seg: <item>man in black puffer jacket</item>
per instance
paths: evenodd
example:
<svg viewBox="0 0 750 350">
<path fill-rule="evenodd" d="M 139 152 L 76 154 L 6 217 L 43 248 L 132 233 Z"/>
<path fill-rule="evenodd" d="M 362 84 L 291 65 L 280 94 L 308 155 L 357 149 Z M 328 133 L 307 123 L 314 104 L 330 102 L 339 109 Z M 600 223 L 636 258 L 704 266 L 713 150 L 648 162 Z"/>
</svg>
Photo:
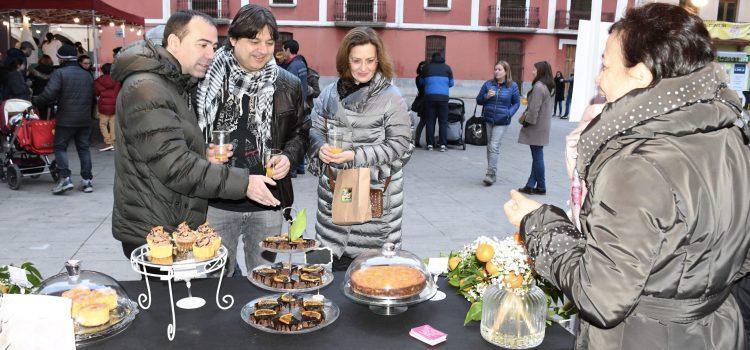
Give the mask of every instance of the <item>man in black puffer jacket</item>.
<svg viewBox="0 0 750 350">
<path fill-rule="evenodd" d="M 92 165 L 89 147 L 91 131 L 91 120 L 94 97 L 94 84 L 92 76 L 77 64 L 77 53 L 75 47 L 68 45 L 62 45 L 58 51 L 57 55 L 62 65 L 51 74 L 49 81 L 41 95 L 33 97 L 33 104 L 37 106 L 47 106 L 57 101 L 58 108 L 55 116 L 56 122 L 54 143 L 55 157 L 60 180 L 52 190 L 53 194 L 61 194 L 73 188 L 67 155 L 67 148 L 70 141 L 75 140 L 76 149 L 81 163 L 81 191 L 88 193 L 93 192 L 92 181 Z"/>
<path fill-rule="evenodd" d="M 237 200 L 249 196 L 257 198 L 265 189 L 248 188 L 248 171 L 211 163 L 208 159 L 213 152 L 207 152 L 203 136 L 196 122 L 196 116 L 189 102 L 189 92 L 196 79 L 203 77 L 214 56 L 213 46 L 218 40 L 217 30 L 211 18 L 204 14 L 193 11 L 178 11 L 170 17 L 165 28 L 163 48 L 143 40 L 123 49 L 118 55 L 112 69 L 112 78 L 123 83 L 116 104 L 116 119 L 114 203 L 112 222 L 113 236 L 122 242 L 124 254 L 128 257 L 138 246 L 146 243 L 145 238 L 152 226 L 162 226 L 170 233 L 184 220 L 193 230 L 205 222 L 208 199 L 220 198 Z M 262 200 L 274 198 L 268 193 Z"/>
</svg>

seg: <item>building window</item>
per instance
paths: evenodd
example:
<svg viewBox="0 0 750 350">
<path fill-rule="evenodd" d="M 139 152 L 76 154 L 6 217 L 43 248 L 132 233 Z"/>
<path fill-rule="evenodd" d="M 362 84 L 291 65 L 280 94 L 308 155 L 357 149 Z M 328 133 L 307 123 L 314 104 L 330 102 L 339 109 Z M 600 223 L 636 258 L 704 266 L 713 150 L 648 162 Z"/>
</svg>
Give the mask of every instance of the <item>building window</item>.
<svg viewBox="0 0 750 350">
<path fill-rule="evenodd" d="M 424 0 L 424 8 L 427 10 L 434 10 L 443 11 L 450 10 L 451 8 L 451 0 Z"/>
<path fill-rule="evenodd" d="M 498 39 L 497 44 L 497 60 L 500 61 L 500 60 L 508 62 L 511 68 L 512 79 L 520 85 L 523 81 L 523 64 L 524 52 L 523 41 L 518 39 Z"/>
<path fill-rule="evenodd" d="M 717 20 L 729 22 L 736 22 L 737 18 L 738 0 L 719 0 Z"/>
<path fill-rule="evenodd" d="M 269 0 L 269 6 L 274 7 L 293 7 L 297 5 L 297 0 Z"/>
<path fill-rule="evenodd" d="M 275 52 L 283 51 L 283 44 L 285 41 L 293 39 L 293 33 L 289 32 L 279 32 L 279 40 L 275 42 Z"/>
<path fill-rule="evenodd" d="M 446 37 L 437 35 L 431 35 L 426 37 L 425 56 L 425 60 L 429 62 L 431 58 L 434 53 L 440 53 L 444 59 L 446 55 Z"/>
</svg>

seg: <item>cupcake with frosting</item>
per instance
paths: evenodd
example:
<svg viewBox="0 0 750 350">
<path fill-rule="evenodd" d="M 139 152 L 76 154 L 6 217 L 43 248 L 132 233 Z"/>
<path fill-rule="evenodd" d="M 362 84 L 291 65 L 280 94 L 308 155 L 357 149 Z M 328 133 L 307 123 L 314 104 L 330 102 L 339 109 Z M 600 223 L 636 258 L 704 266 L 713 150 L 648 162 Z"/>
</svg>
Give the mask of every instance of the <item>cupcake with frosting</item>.
<svg viewBox="0 0 750 350">
<path fill-rule="evenodd" d="M 213 241 L 211 236 L 202 236 L 192 246 L 194 258 L 199 261 L 208 260 L 214 257 L 216 252 Z"/>
<path fill-rule="evenodd" d="M 198 238 L 195 232 L 190 228 L 186 222 L 182 222 L 177 228 L 177 230 L 173 233 L 173 237 L 176 243 L 177 251 L 179 255 L 185 255 L 191 250 L 193 245 Z"/>
<path fill-rule="evenodd" d="M 159 264 L 171 264 L 173 261 L 172 254 L 173 246 L 170 237 L 164 231 L 162 226 L 155 226 L 149 233 L 146 238 L 149 251 L 149 261 Z"/>
</svg>

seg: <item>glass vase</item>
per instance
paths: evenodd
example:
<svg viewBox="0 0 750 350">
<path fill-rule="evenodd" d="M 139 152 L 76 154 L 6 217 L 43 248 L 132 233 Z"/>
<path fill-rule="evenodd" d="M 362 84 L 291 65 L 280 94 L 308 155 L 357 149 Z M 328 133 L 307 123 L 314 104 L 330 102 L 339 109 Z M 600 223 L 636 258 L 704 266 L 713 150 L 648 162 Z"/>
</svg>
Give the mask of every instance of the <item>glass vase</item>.
<svg viewBox="0 0 750 350">
<path fill-rule="evenodd" d="M 534 284 L 529 288 L 521 288 L 513 289 L 493 284 L 484 292 L 481 324 L 480 328 L 483 338 L 493 344 L 510 349 L 526 349 L 536 347 L 543 341 L 546 326 L 547 300 L 543 291 Z"/>
</svg>

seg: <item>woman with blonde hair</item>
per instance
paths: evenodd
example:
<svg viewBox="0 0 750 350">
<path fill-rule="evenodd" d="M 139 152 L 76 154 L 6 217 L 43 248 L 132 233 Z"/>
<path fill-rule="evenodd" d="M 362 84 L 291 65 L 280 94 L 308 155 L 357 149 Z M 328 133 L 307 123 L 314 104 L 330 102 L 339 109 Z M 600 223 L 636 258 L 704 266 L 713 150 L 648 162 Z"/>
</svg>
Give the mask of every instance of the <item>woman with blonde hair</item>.
<svg viewBox="0 0 750 350">
<path fill-rule="evenodd" d="M 496 179 L 497 164 L 499 156 L 499 150 L 502 138 L 510 123 L 511 119 L 520 107 L 520 93 L 517 84 L 513 82 L 509 64 L 505 61 L 498 61 L 494 68 L 494 72 L 493 79 L 486 81 L 482 86 L 476 98 L 477 104 L 483 106 L 482 115 L 487 126 L 487 159 L 488 163 L 487 168 L 486 175 L 483 181 L 485 185 L 490 186 L 495 183 Z"/>
<path fill-rule="evenodd" d="M 366 27 L 353 28 L 345 37 L 337 53 L 336 62 L 339 79 L 325 88 L 316 101 L 311 115 L 310 146 L 309 154 L 313 162 L 312 169 L 320 173 L 318 192 L 318 207 L 316 229 L 319 238 L 335 255 L 334 270 L 345 270 L 357 255 L 371 249 L 379 249 L 386 243 L 401 244 L 401 221 L 404 198 L 403 189 L 403 168 L 410 158 L 413 148 L 411 141 L 410 119 L 406 104 L 399 90 L 391 83 L 393 76 L 393 64 L 382 41 L 375 31 Z M 383 188 L 383 216 L 362 224 L 345 226 L 335 225 L 332 220 L 332 184 L 339 170 L 364 167 L 371 168 L 371 188 Z M 332 129 L 342 134 L 344 151 L 337 153 L 328 142 L 326 136 Z"/>
</svg>

